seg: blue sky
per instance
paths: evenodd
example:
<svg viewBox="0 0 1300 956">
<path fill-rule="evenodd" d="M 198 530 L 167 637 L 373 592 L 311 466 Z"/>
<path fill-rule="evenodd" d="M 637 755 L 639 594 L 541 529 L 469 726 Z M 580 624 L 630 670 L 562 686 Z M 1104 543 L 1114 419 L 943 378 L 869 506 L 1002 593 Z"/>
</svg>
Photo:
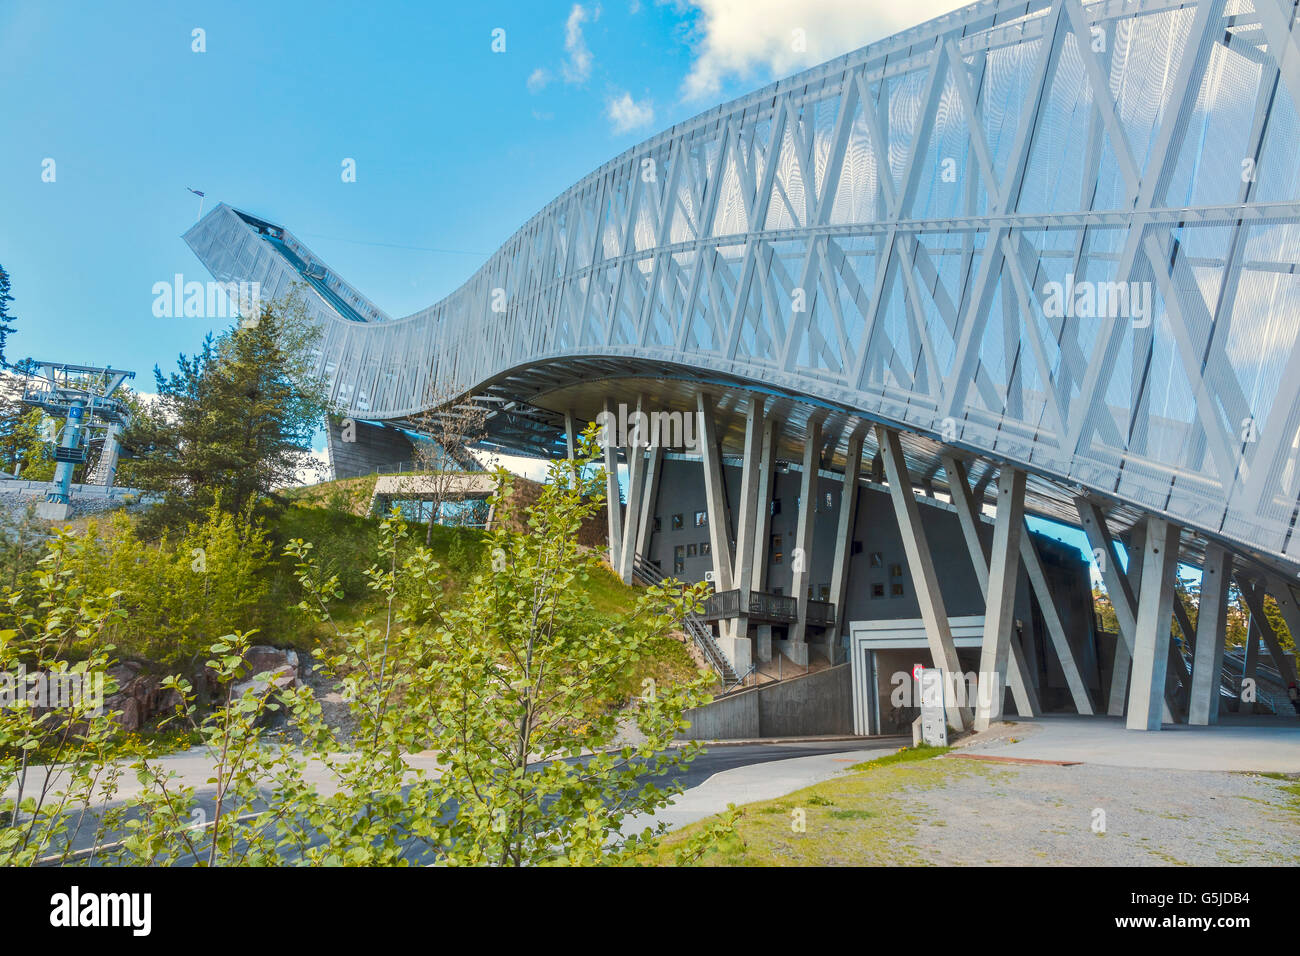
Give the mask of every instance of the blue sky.
<svg viewBox="0 0 1300 956">
<path fill-rule="evenodd" d="M 193 351 L 214 321 L 152 316 L 153 284 L 181 272 L 186 280 L 210 278 L 179 237 L 195 221 L 199 202 L 185 187 L 205 190 L 208 205 L 221 200 L 285 225 L 392 316 L 406 315 L 452 292 L 506 238 L 555 195 L 619 152 L 670 125 L 776 78 L 879 38 L 958 4 L 935 0 L 901 13 L 891 5 L 860 0 L 713 0 L 451 4 L 282 2 L 81 4 L 57 0 L 0 0 L 0 261 L 11 274 L 19 325 L 8 354 L 135 369 L 141 390 L 151 390 L 153 365 L 171 368 L 178 353 Z M 356 160 L 356 183 L 342 182 L 341 163 Z M 789 39 L 794 28 L 805 30 L 806 49 L 795 52 Z M 496 28 L 505 29 L 505 53 L 491 50 Z M 194 52 L 193 30 L 202 29 L 206 52 Z M 46 159 L 53 159 L 54 182 L 41 181 Z"/>
<path fill-rule="evenodd" d="M 168 369 L 221 321 L 153 316 L 153 283 L 210 278 L 179 237 L 197 219 L 198 201 L 185 187 L 205 190 L 207 207 L 220 200 L 285 225 L 393 317 L 415 312 L 454 290 L 517 228 L 558 193 L 610 158 L 664 128 L 771 81 L 961 5 L 944 0 L 902 6 L 870 0 L 700 0 L 446 4 L 379 2 L 372 5 L 291 2 L 86 4 L 0 0 L 0 261 L 11 274 L 19 327 L 8 348 L 10 360 L 25 356 L 136 370 L 136 388 L 150 392 L 154 365 Z M 356 182 L 344 183 L 343 160 L 356 160 Z M 496 29 L 505 30 L 505 52 L 492 51 Z M 42 181 L 47 159 L 54 159 L 54 182 Z M 202 30 L 204 52 L 196 52 L 195 30 Z"/>
</svg>

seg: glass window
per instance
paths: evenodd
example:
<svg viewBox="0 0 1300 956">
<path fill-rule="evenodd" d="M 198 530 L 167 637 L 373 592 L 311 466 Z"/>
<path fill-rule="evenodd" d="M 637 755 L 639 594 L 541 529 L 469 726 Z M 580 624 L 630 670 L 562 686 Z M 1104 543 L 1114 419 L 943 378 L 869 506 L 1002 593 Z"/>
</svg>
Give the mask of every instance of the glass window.
<svg viewBox="0 0 1300 956">
<path fill-rule="evenodd" d="M 904 596 L 904 587 L 902 583 L 898 582 L 891 583 L 891 597 L 895 598 Z"/>
<path fill-rule="evenodd" d="M 691 557 L 695 557 L 697 553 L 696 545 L 692 543 L 687 545 L 686 556 Z"/>
<path fill-rule="evenodd" d="M 819 600 L 823 602 L 828 602 L 829 600 L 830 593 L 828 584 L 824 584 L 819 587 Z"/>
<path fill-rule="evenodd" d="M 869 563 L 870 567 L 877 568 L 883 567 L 883 553 L 879 552 L 870 553 Z"/>
<path fill-rule="evenodd" d="M 777 515 L 781 513 L 781 498 L 773 498 L 771 505 L 771 515 Z"/>
<path fill-rule="evenodd" d="M 674 574 L 680 574 L 684 572 L 684 564 L 685 550 L 683 546 L 679 545 L 674 547 Z"/>
<path fill-rule="evenodd" d="M 695 527 L 703 527 L 707 526 L 707 511 L 696 511 L 694 514 L 694 523 Z"/>
<path fill-rule="evenodd" d="M 871 599 L 880 599 L 885 597 L 885 587 L 883 583 L 873 583 L 871 586 Z"/>
<path fill-rule="evenodd" d="M 770 558 L 771 564 L 781 564 L 783 560 L 782 535 L 772 535 L 770 546 Z"/>
<path fill-rule="evenodd" d="M 826 509 L 831 509 L 833 506 L 833 500 L 831 492 L 826 492 L 824 497 L 825 505 Z"/>
<path fill-rule="evenodd" d="M 901 577 L 903 574 L 903 570 L 901 564 L 897 563 L 890 564 L 890 577 Z"/>
<path fill-rule="evenodd" d="M 710 542 L 706 541 L 699 544 L 699 554 L 702 556 L 709 556 L 711 553 L 711 546 Z"/>
<path fill-rule="evenodd" d="M 682 514 L 674 514 L 671 518 L 671 528 L 674 530 L 681 530 L 684 526 Z"/>
<path fill-rule="evenodd" d="M 657 533 L 661 531 L 661 517 L 656 515 L 653 519 L 653 531 Z"/>
</svg>

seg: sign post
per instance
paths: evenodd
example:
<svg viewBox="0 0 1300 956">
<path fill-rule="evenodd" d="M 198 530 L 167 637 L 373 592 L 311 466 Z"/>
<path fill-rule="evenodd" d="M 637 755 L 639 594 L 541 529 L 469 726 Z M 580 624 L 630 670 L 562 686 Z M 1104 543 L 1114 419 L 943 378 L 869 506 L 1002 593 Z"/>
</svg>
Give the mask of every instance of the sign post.
<svg viewBox="0 0 1300 956">
<path fill-rule="evenodd" d="M 939 668 L 918 668 L 921 700 L 921 741 L 929 746 L 947 746 L 948 742 L 943 670 Z"/>
</svg>

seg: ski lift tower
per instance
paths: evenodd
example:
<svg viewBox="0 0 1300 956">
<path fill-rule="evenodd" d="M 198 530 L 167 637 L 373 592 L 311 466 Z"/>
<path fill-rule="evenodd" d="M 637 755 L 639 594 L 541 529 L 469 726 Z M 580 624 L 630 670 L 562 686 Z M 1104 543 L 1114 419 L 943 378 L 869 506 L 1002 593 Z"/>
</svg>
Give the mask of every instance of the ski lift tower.
<svg viewBox="0 0 1300 956">
<path fill-rule="evenodd" d="M 102 440 L 102 448 L 98 469 L 108 487 L 112 486 L 119 453 L 118 434 L 129 420 L 129 409 L 125 402 L 113 396 L 125 381 L 134 378 L 135 373 L 105 368 L 38 362 L 24 384 L 22 404 L 40 409 L 63 424 L 56 438 L 56 470 L 50 489 L 38 511 L 41 517 L 53 520 L 65 520 L 70 514 L 70 495 L 73 472 L 76 465 L 86 461 L 88 448 L 92 441 Z"/>
</svg>

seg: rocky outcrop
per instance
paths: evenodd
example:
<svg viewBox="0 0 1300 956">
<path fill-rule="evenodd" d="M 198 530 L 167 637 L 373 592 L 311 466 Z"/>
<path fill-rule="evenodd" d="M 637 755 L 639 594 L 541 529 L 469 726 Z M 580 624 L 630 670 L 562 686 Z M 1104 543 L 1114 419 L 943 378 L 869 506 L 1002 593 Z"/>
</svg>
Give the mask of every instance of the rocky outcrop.
<svg viewBox="0 0 1300 956">
<path fill-rule="evenodd" d="M 105 712 L 120 712 L 116 720 L 123 730 L 129 732 L 135 731 L 156 716 L 173 713 L 181 698 L 175 691 L 161 687 L 159 678 L 145 671 L 140 663 L 124 662 L 109 668 L 106 676 L 117 685 L 117 690 L 105 698 L 104 707 Z"/>
<path fill-rule="evenodd" d="M 242 697 L 249 689 L 258 697 L 267 692 L 268 686 L 278 690 L 294 689 L 299 684 L 299 656 L 295 651 L 275 648 L 267 645 L 258 645 L 250 648 L 245 657 L 247 678 L 233 686 L 232 693 L 234 698 Z"/>
</svg>

